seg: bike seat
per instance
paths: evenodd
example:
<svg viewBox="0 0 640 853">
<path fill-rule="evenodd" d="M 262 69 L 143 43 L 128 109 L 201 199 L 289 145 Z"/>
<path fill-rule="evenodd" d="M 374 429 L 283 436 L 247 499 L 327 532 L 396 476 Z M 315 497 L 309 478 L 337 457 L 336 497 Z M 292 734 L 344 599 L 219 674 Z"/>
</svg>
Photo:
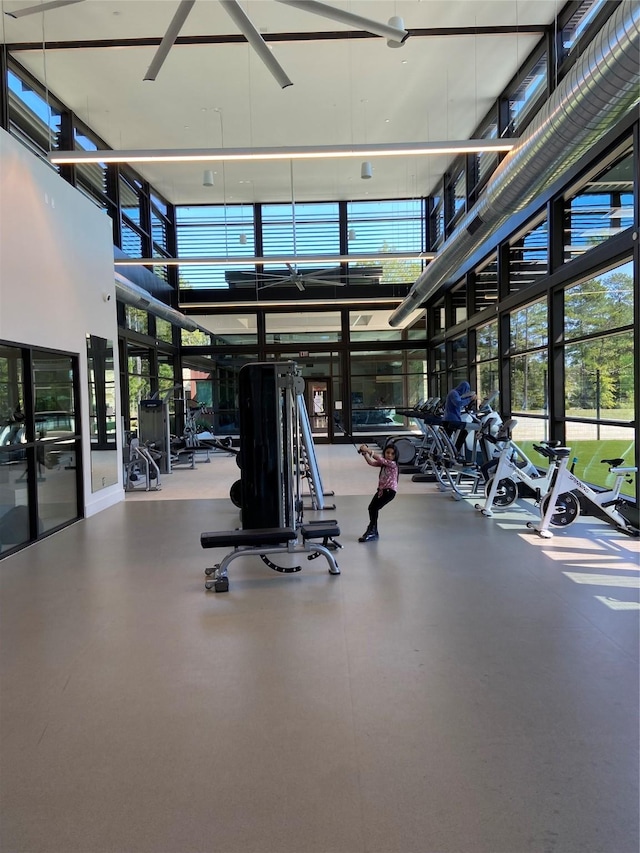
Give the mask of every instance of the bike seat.
<svg viewBox="0 0 640 853">
<path fill-rule="evenodd" d="M 566 447 L 553 447 L 555 448 L 550 448 L 551 452 L 555 457 L 559 459 L 568 457 L 571 453 L 571 449 Z"/>
<path fill-rule="evenodd" d="M 611 467 L 616 467 L 623 463 L 625 459 L 619 458 L 613 459 L 602 459 L 600 463 L 609 465 Z"/>
</svg>

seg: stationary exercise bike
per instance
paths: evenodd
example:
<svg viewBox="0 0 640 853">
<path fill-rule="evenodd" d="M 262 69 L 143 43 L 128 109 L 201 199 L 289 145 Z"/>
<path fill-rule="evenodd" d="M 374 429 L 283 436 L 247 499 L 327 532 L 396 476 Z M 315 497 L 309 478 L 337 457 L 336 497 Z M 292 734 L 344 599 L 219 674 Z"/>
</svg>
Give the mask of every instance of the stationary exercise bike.
<svg viewBox="0 0 640 853">
<path fill-rule="evenodd" d="M 484 504 L 476 504 L 475 508 L 488 517 L 492 517 L 494 508 L 509 508 L 519 496 L 532 497 L 539 503 L 551 488 L 558 463 L 554 457 L 550 462 L 547 471 L 542 474 L 512 439 L 511 432 L 518 421 L 511 419 L 503 424 L 503 430 L 507 437 L 499 456 L 497 467 L 493 470 L 485 485 L 486 500 Z M 534 449 L 546 456 L 545 446 L 553 444 L 544 442 L 542 446 L 533 444 Z"/>
<path fill-rule="evenodd" d="M 568 463 L 571 450 L 565 447 L 543 447 L 544 455 L 558 464 L 552 488 L 542 500 L 540 505 L 541 519 L 540 523 L 528 522 L 527 527 L 534 530 L 543 538 L 551 538 L 553 534 L 549 529 L 549 525 L 566 528 L 576 520 L 580 513 L 580 503 L 575 491 L 597 508 L 612 524 L 627 534 L 634 536 L 640 535 L 640 524 L 638 507 L 619 496 L 623 482 L 632 482 L 632 476 L 638 469 L 634 466 L 622 466 L 623 458 L 600 460 L 609 467 L 609 472 L 616 476 L 613 488 L 600 492 L 596 491 L 577 477 L 568 467 Z"/>
</svg>

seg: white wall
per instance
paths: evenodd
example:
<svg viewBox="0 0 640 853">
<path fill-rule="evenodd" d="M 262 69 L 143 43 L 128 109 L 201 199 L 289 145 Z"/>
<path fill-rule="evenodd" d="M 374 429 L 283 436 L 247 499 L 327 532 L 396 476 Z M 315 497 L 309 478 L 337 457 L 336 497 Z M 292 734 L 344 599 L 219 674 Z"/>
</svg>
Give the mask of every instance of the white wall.
<svg viewBox="0 0 640 853">
<path fill-rule="evenodd" d="M 114 341 L 116 378 L 118 382 L 116 300 L 115 296 L 112 229 L 109 217 L 58 176 L 56 172 L 4 131 L 0 130 L 0 341 L 60 350 L 79 355 L 80 375 L 85 514 L 89 516 L 123 499 L 122 465 L 118 464 L 119 483 L 92 494 L 89 440 L 86 335 L 90 333 Z M 121 424 L 119 394 L 117 404 L 117 423 Z M 121 436 L 118 436 L 118 461 L 121 457 Z"/>
</svg>

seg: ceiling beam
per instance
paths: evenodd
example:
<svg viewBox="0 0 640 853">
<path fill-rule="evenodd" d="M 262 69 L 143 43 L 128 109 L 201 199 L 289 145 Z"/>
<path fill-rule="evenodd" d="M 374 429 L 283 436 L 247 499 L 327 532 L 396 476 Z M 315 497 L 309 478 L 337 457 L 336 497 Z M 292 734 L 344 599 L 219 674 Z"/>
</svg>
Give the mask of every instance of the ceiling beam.
<svg viewBox="0 0 640 853">
<path fill-rule="evenodd" d="M 163 37 L 144 37 L 140 38 L 68 40 L 8 43 L 6 47 L 9 52 L 54 50 L 69 50 L 131 48 L 159 46 Z M 473 36 L 543 35 L 551 29 L 548 25 L 522 25 L 518 26 L 492 26 L 408 29 L 411 38 L 431 38 Z M 332 40 L 376 39 L 381 37 L 362 31 L 315 31 L 313 32 L 299 32 L 262 34 L 264 42 L 298 42 Z M 174 42 L 176 46 L 196 46 L 200 45 L 246 43 L 246 38 L 241 34 L 230 34 L 226 35 L 208 35 L 178 36 Z"/>
</svg>

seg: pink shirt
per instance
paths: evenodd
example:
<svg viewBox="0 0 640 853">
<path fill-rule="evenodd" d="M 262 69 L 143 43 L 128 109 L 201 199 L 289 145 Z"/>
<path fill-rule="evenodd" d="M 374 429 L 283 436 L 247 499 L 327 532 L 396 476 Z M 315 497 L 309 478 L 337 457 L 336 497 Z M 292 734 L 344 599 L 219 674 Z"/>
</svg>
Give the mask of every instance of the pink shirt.
<svg viewBox="0 0 640 853">
<path fill-rule="evenodd" d="M 390 489 L 397 492 L 398 484 L 398 467 L 395 461 L 383 459 L 372 459 L 372 464 L 381 468 L 378 484 L 378 493 L 385 489 Z"/>
</svg>

